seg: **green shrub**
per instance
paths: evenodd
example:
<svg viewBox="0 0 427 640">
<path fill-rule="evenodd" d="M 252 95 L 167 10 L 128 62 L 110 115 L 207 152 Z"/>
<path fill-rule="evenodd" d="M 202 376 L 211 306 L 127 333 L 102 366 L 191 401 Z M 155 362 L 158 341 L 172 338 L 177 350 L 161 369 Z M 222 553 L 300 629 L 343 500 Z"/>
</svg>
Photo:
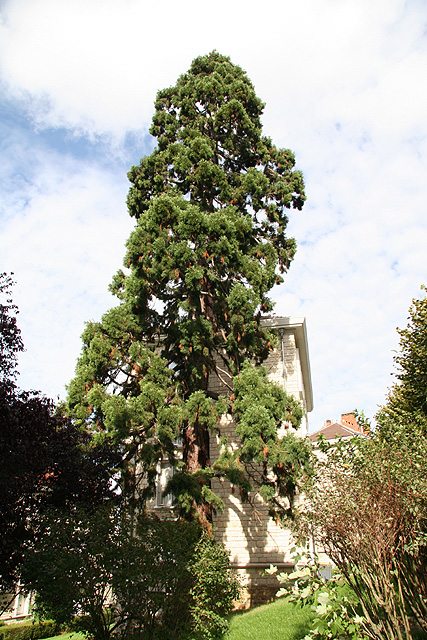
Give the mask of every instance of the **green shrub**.
<svg viewBox="0 0 427 640">
<path fill-rule="evenodd" d="M 91 513 L 80 511 L 64 514 L 56 512 L 44 521 L 44 533 L 36 550 L 28 554 L 23 569 L 23 576 L 27 584 L 36 592 L 35 609 L 42 618 L 53 618 L 59 623 L 72 624 L 75 630 L 85 632 L 96 640 L 109 640 L 114 634 L 115 640 L 134 638 L 140 640 L 180 640 L 194 633 L 204 640 L 217 640 L 228 627 L 223 619 L 231 610 L 233 602 L 238 596 L 238 584 L 230 570 L 229 557 L 223 546 L 202 532 L 198 524 L 184 521 L 162 520 L 147 514 L 140 514 L 131 519 L 123 508 L 119 511 L 107 508 Z"/>
<path fill-rule="evenodd" d="M 229 627 L 226 617 L 232 610 L 234 602 L 240 596 L 240 586 L 237 579 L 230 568 L 229 555 L 224 546 L 208 534 L 204 534 L 195 548 L 195 556 L 191 568 L 194 579 L 194 584 L 190 593 L 193 599 L 193 604 L 191 608 L 193 627 L 197 637 L 206 640 L 216 640 L 222 637 Z"/>
</svg>

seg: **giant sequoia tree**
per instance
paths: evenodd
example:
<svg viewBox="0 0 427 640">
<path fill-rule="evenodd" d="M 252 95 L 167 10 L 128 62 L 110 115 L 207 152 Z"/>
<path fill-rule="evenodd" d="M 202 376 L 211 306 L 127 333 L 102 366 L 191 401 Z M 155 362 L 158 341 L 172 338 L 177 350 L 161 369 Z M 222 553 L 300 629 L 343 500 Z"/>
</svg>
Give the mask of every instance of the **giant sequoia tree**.
<svg viewBox="0 0 427 640">
<path fill-rule="evenodd" d="M 183 464 L 174 479 L 174 490 L 183 508 L 190 509 L 196 505 L 206 519 L 215 500 L 208 484 L 213 474 L 227 474 L 244 483 L 244 459 L 226 457 L 212 466 L 209 451 L 209 432 L 217 428 L 220 412 L 233 411 L 232 395 L 228 408 L 212 391 L 209 381 L 215 375 L 232 394 L 234 377 L 239 376 L 246 360 L 260 365 L 271 349 L 275 338 L 261 323 L 261 314 L 274 308 L 268 294 L 275 283 L 280 283 L 295 254 L 295 241 L 286 237 L 289 208 L 301 209 L 305 199 L 303 179 L 291 151 L 276 148 L 268 137 L 263 136 L 260 122 L 263 106 L 245 73 L 223 56 L 215 52 L 194 60 L 188 73 L 180 77 L 175 86 L 158 92 L 151 132 L 157 139 L 157 148 L 128 173 L 132 185 L 128 197 L 129 214 L 137 220 L 127 244 L 125 271 L 118 271 L 111 288 L 121 302 L 98 322 L 88 324 L 83 336 L 83 350 L 69 392 L 69 406 L 76 416 L 90 424 L 94 433 L 105 434 L 126 444 L 124 448 L 123 482 L 126 495 L 134 495 L 139 472 L 144 476 L 144 492 L 149 492 L 159 458 L 167 454 L 174 463 L 173 440 L 180 434 L 183 439 Z M 293 465 L 281 463 L 276 428 L 284 419 L 297 424 L 301 412 L 294 401 L 280 392 L 280 399 L 269 404 L 254 395 L 254 417 L 242 438 L 257 444 L 246 447 L 247 457 L 259 459 L 268 470 L 268 454 L 275 452 L 276 473 L 287 473 Z M 255 381 L 246 375 L 239 388 L 241 396 L 251 392 Z M 264 385 L 262 370 L 258 381 Z"/>
</svg>

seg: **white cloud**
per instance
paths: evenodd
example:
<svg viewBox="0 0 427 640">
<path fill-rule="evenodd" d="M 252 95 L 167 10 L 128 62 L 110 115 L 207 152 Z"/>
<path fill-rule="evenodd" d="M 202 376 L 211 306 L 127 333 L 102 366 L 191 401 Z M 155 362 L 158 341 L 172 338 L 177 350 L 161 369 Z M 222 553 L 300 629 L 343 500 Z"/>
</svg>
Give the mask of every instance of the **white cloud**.
<svg viewBox="0 0 427 640">
<path fill-rule="evenodd" d="M 3 194 L 6 210 L 2 222 L 2 254 L 6 267 L 15 270 L 18 283 L 17 294 L 28 352 L 21 367 L 30 383 L 56 395 L 72 373 L 84 320 L 97 316 L 111 304 L 105 288 L 121 262 L 123 244 L 131 225 L 125 210 L 126 179 L 107 155 L 127 152 L 121 144 L 127 132 L 148 127 L 157 90 L 174 83 L 179 74 L 185 72 L 193 58 L 215 48 L 246 69 L 266 107 L 264 116 L 265 130 L 278 145 L 293 148 L 306 179 L 308 200 L 303 212 L 291 214 L 290 231 L 299 243 L 299 251 L 283 286 L 275 291 L 277 314 L 307 315 L 315 406 L 310 422 L 312 429 L 356 405 L 372 415 L 391 381 L 392 352 L 397 346 L 396 325 L 405 325 L 408 306 L 426 277 L 427 123 L 425 4 L 422 0 L 274 0 L 252 9 L 249 3 L 221 1 L 203 8 L 194 0 L 156 4 L 133 0 L 5 0 L 0 25 L 0 66 L 5 94 L 24 105 L 36 128 L 65 127 L 69 134 L 113 145 L 99 163 L 79 163 L 62 155 L 39 155 L 16 135 L 1 150 L 0 179 L 8 187 Z"/>
<path fill-rule="evenodd" d="M 336 108 L 340 93 L 346 98 L 375 78 L 398 53 L 386 48 L 388 32 L 398 19 L 402 21 L 398 36 L 398 52 L 403 51 L 420 26 L 404 16 L 404 2 L 396 0 L 385 0 L 374 3 L 364 0 L 319 1 L 307 0 L 297 3 L 282 0 L 268 3 L 254 13 L 246 3 L 221 0 L 207 14 L 195 0 L 178 3 L 167 0 L 161 6 L 136 0 L 121 2 L 114 0 L 15 0 L 4 3 L 0 51 L 4 76 L 12 88 L 30 96 L 34 115 L 41 124 L 74 126 L 86 130 L 122 132 L 126 128 L 137 128 L 149 122 L 156 91 L 174 81 L 188 66 L 192 58 L 215 48 L 230 55 L 247 70 L 272 111 L 276 106 L 298 112 L 305 101 L 308 107 L 330 110 L 329 99 L 333 100 Z"/>
<path fill-rule="evenodd" d="M 20 385 L 24 388 L 39 388 L 49 395 L 64 394 L 64 384 L 71 379 L 80 347 L 80 337 L 86 320 L 98 318 L 115 301 L 106 289 L 115 271 L 120 267 L 125 250 L 124 243 L 132 226 L 124 204 L 127 188 L 125 177 L 112 174 L 86 163 L 81 164 L 63 157 L 39 154 L 40 167 L 24 190 L 15 210 L 3 220 L 0 247 L 3 268 L 14 273 L 16 284 L 13 297 L 20 309 L 19 322 L 27 352 L 20 357 Z"/>
</svg>

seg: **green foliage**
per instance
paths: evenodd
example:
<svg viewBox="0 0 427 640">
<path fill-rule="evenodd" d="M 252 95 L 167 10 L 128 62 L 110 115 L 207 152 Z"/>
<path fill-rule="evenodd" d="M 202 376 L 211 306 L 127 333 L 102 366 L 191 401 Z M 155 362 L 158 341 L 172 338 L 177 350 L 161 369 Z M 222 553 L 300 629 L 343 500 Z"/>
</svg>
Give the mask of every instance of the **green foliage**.
<svg viewBox="0 0 427 640">
<path fill-rule="evenodd" d="M 84 634 L 73 632 L 69 632 L 71 633 L 61 633 L 60 635 L 54 636 L 48 640 L 84 640 L 85 636 Z"/>
<path fill-rule="evenodd" d="M 394 358 L 397 368 L 396 377 L 398 381 L 392 388 L 385 405 L 378 414 L 377 419 L 380 424 L 389 419 L 399 422 L 403 421 L 407 423 L 414 421 L 427 419 L 427 295 L 420 299 L 414 299 L 409 310 L 408 324 L 406 328 L 397 330 L 400 336 L 400 350 Z M 422 290 L 427 290 L 423 285 Z"/>
<path fill-rule="evenodd" d="M 233 599 L 238 598 L 238 585 L 230 570 L 229 559 L 225 549 L 201 531 L 195 523 L 167 519 L 163 520 L 143 515 L 130 518 L 125 512 L 104 508 L 91 513 L 78 511 L 65 515 L 59 512 L 44 521 L 44 535 L 34 549 L 28 552 L 23 569 L 23 579 L 27 587 L 36 591 L 36 610 L 39 616 L 52 617 L 59 623 L 66 623 L 98 640 L 107 640 L 111 637 L 148 639 L 185 638 L 196 630 L 202 638 L 219 638 L 228 627 L 223 618 L 230 612 Z"/>
<path fill-rule="evenodd" d="M 261 132 L 262 104 L 245 72 L 224 56 L 214 52 L 194 60 L 188 73 L 182 75 L 174 86 L 158 92 L 151 130 L 158 147 L 129 172 L 128 210 L 137 223 L 127 243 L 124 267 L 114 278 L 110 289 L 121 301 L 98 322 L 88 324 L 83 336 L 83 348 L 74 379 L 69 386 L 68 405 L 71 413 L 91 430 L 95 438 L 108 438 L 121 445 L 124 454 L 120 480 L 123 495 L 129 504 L 152 495 L 157 463 L 166 458 L 179 469 L 173 481 L 179 509 L 187 516 L 210 520 L 214 509 L 221 507 L 210 487 L 210 478 L 228 470 L 247 489 L 243 462 L 221 463 L 212 471 L 209 452 L 210 432 L 219 429 L 219 419 L 226 406 L 212 390 L 211 380 L 219 380 L 231 395 L 233 379 L 247 359 L 259 365 L 268 355 L 275 341 L 272 332 L 261 324 L 261 314 L 274 308 L 268 294 L 289 267 L 295 252 L 295 241 L 286 237 L 289 209 L 301 209 L 305 198 L 303 180 L 291 151 L 276 148 Z M 301 412 L 295 403 L 280 401 L 281 414 L 277 407 L 264 425 L 265 410 L 258 406 L 257 428 L 263 430 L 283 420 L 298 424 Z M 294 486 L 294 478 L 283 477 L 293 466 L 282 461 L 277 453 L 274 464 L 281 470 L 279 494 Z M 175 459 L 173 440 L 182 435 L 182 465 Z M 250 435 L 246 443 L 245 459 L 260 456 L 260 450 L 249 444 Z"/>
<path fill-rule="evenodd" d="M 20 624 L 6 625 L 0 627 L 0 640 L 40 640 L 51 637 L 60 632 L 60 626 L 56 622 L 50 621 L 34 622 L 28 621 Z"/>
<path fill-rule="evenodd" d="M 191 613 L 191 589 L 194 579 L 191 569 L 197 543 L 200 537 L 200 531 L 195 524 L 181 521 L 163 520 L 143 516 L 137 521 L 136 536 L 127 536 L 120 544 L 120 552 L 113 570 L 112 587 L 118 610 L 126 616 L 121 624 L 121 633 L 123 637 L 129 636 L 146 639 L 164 639 L 185 637 L 193 625 Z"/>
<path fill-rule="evenodd" d="M 52 512 L 49 518 L 45 517 L 41 525 L 42 533 L 36 546 L 27 552 L 23 568 L 22 579 L 27 587 L 36 592 L 35 601 L 35 610 L 38 616 L 52 618 L 60 624 L 68 623 L 100 640 L 110 638 L 111 610 L 107 607 L 111 594 L 111 586 L 112 568 L 118 541 L 116 537 L 117 521 L 109 509 L 102 509 L 89 514 L 83 511 L 72 512 L 67 516 L 60 512 Z"/>
<path fill-rule="evenodd" d="M 310 474 L 311 447 L 310 442 L 297 436 L 291 427 L 298 427 L 302 418 L 303 411 L 299 403 L 281 387 L 269 381 L 265 367 L 255 367 L 247 361 L 242 367 L 240 373 L 233 380 L 234 393 L 232 403 L 232 413 L 236 422 L 236 434 L 240 437 L 241 445 L 237 454 L 237 462 L 251 467 L 250 484 L 245 489 L 256 488 L 269 505 L 271 516 L 282 518 L 292 513 L 292 502 L 298 484 L 303 477 Z M 253 471 L 253 460 L 259 464 L 257 472 Z M 285 425 L 285 435 L 279 436 L 278 432 Z"/>
</svg>

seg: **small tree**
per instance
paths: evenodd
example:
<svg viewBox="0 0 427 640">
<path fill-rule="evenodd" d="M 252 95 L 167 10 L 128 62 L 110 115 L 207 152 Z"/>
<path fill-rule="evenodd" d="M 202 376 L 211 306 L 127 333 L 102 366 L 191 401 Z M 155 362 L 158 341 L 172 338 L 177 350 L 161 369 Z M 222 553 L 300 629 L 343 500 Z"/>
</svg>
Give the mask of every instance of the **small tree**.
<svg viewBox="0 0 427 640">
<path fill-rule="evenodd" d="M 36 592 L 35 601 L 35 611 L 39 616 L 54 620 L 60 624 L 75 625 L 76 629 L 86 632 L 98 640 L 109 640 L 112 615 L 108 606 L 111 601 L 111 588 L 112 570 L 119 533 L 118 523 L 110 510 L 99 509 L 90 514 L 80 510 L 70 512 L 67 516 L 62 512 L 51 511 L 40 524 L 40 534 L 35 545 L 27 551 L 22 570 L 22 578 L 26 586 Z"/>
<path fill-rule="evenodd" d="M 365 615 L 364 630 L 370 638 L 391 639 L 413 638 L 411 617 L 427 632 L 427 422 L 425 402 L 426 396 L 425 386 L 427 363 L 425 346 L 427 342 L 427 298 L 413 301 L 407 328 L 399 331 L 401 338 L 401 350 L 395 359 L 398 369 L 398 383 L 392 388 L 386 404 L 377 415 L 378 429 L 368 437 L 354 439 L 329 446 L 323 445 L 326 458 L 321 457 L 317 464 L 317 474 L 307 493 L 307 508 L 300 521 L 306 535 L 312 534 L 340 569 L 359 598 Z"/>
<path fill-rule="evenodd" d="M 37 392 L 20 391 L 15 384 L 17 354 L 23 350 L 23 344 L 16 320 L 17 308 L 11 301 L 12 279 L 4 274 L 0 278 L 0 294 L 5 300 L 0 299 L 0 522 L 1 529 L 0 544 L 0 589 L 11 589 L 18 580 L 24 546 L 35 540 L 40 520 L 47 508 L 54 507 L 69 509 L 74 505 L 96 505 L 108 498 L 115 498 L 110 485 L 111 475 L 119 459 L 107 441 L 94 446 L 89 437 L 57 410 L 52 402 Z"/>
<path fill-rule="evenodd" d="M 397 370 L 396 375 L 397 381 L 393 386 L 388 396 L 386 404 L 382 408 L 377 417 L 378 422 L 382 425 L 382 429 L 386 429 L 385 420 L 390 417 L 394 422 L 404 422 L 408 423 L 419 420 L 424 421 L 427 417 L 427 295 L 419 299 L 414 299 L 409 310 L 408 324 L 406 328 L 397 330 L 400 336 L 400 350 L 394 358 Z M 427 290 L 423 285 L 422 290 Z"/>
<path fill-rule="evenodd" d="M 226 617 L 231 611 L 235 602 L 239 597 L 240 591 L 239 584 L 230 567 L 229 554 L 221 543 L 216 542 L 213 536 L 204 533 L 195 548 L 195 553 L 190 568 L 193 578 L 193 582 L 191 590 L 192 603 L 191 608 L 193 627 L 196 637 L 205 640 L 215 640 L 222 637 L 228 629 L 228 624 Z"/>
<path fill-rule="evenodd" d="M 125 535 L 115 559 L 112 580 L 112 588 L 118 611 L 123 617 L 125 624 L 120 624 L 123 637 L 134 635 L 146 639 L 157 638 L 167 640 L 172 637 L 179 638 L 187 635 L 193 626 L 191 611 L 191 599 L 190 592 L 194 579 L 190 567 L 194 557 L 196 545 L 200 537 L 200 531 L 197 525 L 183 521 L 163 520 L 145 515 L 138 518 L 135 537 L 127 526 L 125 530 Z"/>
<path fill-rule="evenodd" d="M 426 606 L 427 584 L 425 579 L 427 531 L 426 527 L 427 507 L 427 445 L 425 439 L 420 446 L 408 448 L 408 442 L 401 442 L 398 449 L 384 445 L 375 438 L 365 440 L 358 438 L 326 449 L 327 461 L 319 462 L 316 483 L 308 493 L 306 511 L 302 517 L 307 535 L 311 534 L 341 571 L 358 597 L 365 617 L 363 628 L 368 637 L 388 640 L 412 638 L 409 615 L 415 616 L 419 624 L 426 630 Z M 411 469 L 413 462 L 419 467 L 414 473 Z"/>
<path fill-rule="evenodd" d="M 21 336 L 20 330 L 17 325 L 16 316 L 19 312 L 17 306 L 13 304 L 11 293 L 13 283 L 12 276 L 4 272 L 0 274 L 0 384 L 11 384 L 17 375 L 17 354 L 23 351 L 24 347 Z"/>
</svg>

